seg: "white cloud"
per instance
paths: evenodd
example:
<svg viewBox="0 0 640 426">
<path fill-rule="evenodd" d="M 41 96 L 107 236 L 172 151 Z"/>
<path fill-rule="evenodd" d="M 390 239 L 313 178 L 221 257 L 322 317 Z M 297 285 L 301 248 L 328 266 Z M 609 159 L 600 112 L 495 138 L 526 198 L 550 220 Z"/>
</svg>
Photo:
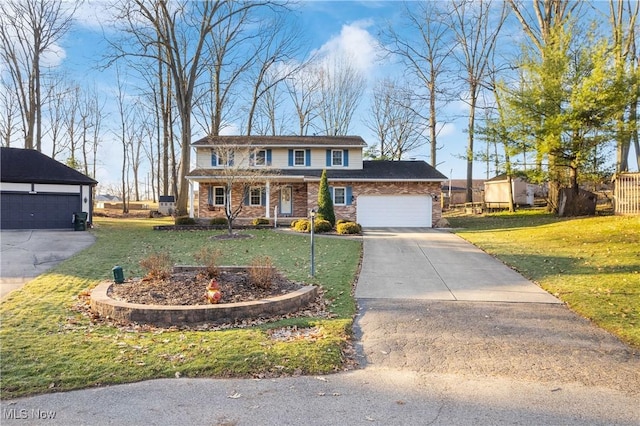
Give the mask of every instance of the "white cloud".
<svg viewBox="0 0 640 426">
<path fill-rule="evenodd" d="M 347 57 L 354 66 L 359 70 L 367 74 L 371 71 L 376 60 L 380 58 L 381 54 L 381 46 L 372 34 L 366 29 L 374 23 L 370 20 L 360 20 L 352 23 L 343 25 L 340 34 L 333 37 L 323 45 L 314 53 L 320 57 L 330 59 L 334 57 Z"/>
<path fill-rule="evenodd" d="M 64 48 L 57 44 L 52 44 L 42 53 L 41 58 L 41 65 L 48 67 L 56 67 L 60 65 L 67 56 L 66 52 Z"/>
</svg>

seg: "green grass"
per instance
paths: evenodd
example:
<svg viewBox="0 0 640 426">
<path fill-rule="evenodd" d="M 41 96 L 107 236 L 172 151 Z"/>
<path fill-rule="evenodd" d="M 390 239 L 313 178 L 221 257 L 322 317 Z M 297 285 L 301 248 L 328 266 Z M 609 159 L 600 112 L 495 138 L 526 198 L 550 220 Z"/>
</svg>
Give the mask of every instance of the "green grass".
<svg viewBox="0 0 640 426">
<path fill-rule="evenodd" d="M 457 234 L 498 258 L 564 301 L 571 309 L 634 346 L 640 348 L 640 217 L 606 216 L 583 218 L 559 218 L 537 211 L 526 212 L 513 214 L 497 214 L 480 217 L 448 217 Z"/>
<path fill-rule="evenodd" d="M 254 239 L 216 240 L 210 236 L 225 231 L 152 231 L 153 224 L 167 224 L 166 220 L 130 220 L 98 218 L 93 231 L 98 239 L 95 244 L 9 295 L 0 305 L 0 352 L 2 367 L 1 398 L 11 398 L 26 395 L 167 377 L 246 377 L 282 374 L 323 374 L 341 369 L 344 363 L 343 350 L 350 339 L 352 322 L 356 309 L 351 292 L 361 255 L 361 242 L 355 239 L 316 238 L 316 277 L 310 278 L 309 236 L 285 234 L 267 230 L 242 231 L 253 234 Z M 95 324 L 72 309 L 80 293 L 111 277 L 113 265 L 122 265 L 126 277 L 142 276 L 139 260 L 153 253 L 169 252 L 176 264 L 195 264 L 194 256 L 204 244 L 223 250 L 222 265 L 247 265 L 256 255 L 269 255 L 279 269 L 290 279 L 322 286 L 334 317 L 330 319 L 312 318 L 294 318 L 250 328 L 211 331 L 149 330 L 143 329 L 127 331 L 100 323 Z M 282 326 L 319 327 L 323 337 L 315 341 L 302 340 L 285 342 L 273 341 L 267 333 L 268 329 Z"/>
</svg>

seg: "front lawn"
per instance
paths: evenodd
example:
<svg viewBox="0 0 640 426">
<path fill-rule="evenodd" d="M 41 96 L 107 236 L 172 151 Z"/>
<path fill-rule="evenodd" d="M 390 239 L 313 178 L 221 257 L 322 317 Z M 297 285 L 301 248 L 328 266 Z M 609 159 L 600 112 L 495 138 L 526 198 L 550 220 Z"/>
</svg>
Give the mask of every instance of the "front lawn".
<svg viewBox="0 0 640 426">
<path fill-rule="evenodd" d="M 567 303 L 570 308 L 634 346 L 640 348 L 640 217 L 607 216 L 583 218 L 557 218 L 539 211 L 525 211 L 514 214 L 499 214 L 471 217 L 448 217 L 457 234 L 513 267 L 526 277 L 536 282 L 543 288 Z"/>
<path fill-rule="evenodd" d="M 152 225 L 168 224 L 167 220 L 138 219 L 134 220 L 97 218 L 93 231 L 98 239 L 95 244 L 13 293 L 0 304 L 1 338 L 0 358 L 2 365 L 1 398 L 10 398 L 32 394 L 169 377 L 267 377 L 275 375 L 326 374 L 343 368 L 356 306 L 351 292 L 361 255 L 361 241 L 336 238 L 316 238 L 316 278 L 310 279 L 309 236 L 262 230 L 241 231 L 255 236 L 247 239 L 217 240 L 209 237 L 226 231 L 152 231 Z M 72 309 L 80 294 L 111 277 L 113 265 L 122 265 L 126 277 L 142 276 L 139 260 L 153 253 L 168 253 L 177 264 L 195 264 L 194 255 L 205 245 L 222 250 L 222 265 L 244 265 L 259 255 L 269 255 L 279 269 L 290 279 L 323 286 L 334 319 L 294 318 L 255 327 L 210 331 L 163 330 L 146 327 L 119 328 L 94 322 Z M 285 342 L 271 339 L 267 330 L 294 326 L 299 328 L 316 327 L 321 331 L 317 339 L 299 339 Z"/>
</svg>

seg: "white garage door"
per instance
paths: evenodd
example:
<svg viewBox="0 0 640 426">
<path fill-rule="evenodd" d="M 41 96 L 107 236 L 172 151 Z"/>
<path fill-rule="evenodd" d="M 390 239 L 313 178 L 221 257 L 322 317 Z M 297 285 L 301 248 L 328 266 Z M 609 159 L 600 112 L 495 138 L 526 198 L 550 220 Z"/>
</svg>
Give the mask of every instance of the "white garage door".
<svg viewBox="0 0 640 426">
<path fill-rule="evenodd" d="M 362 195 L 357 198 L 357 222 L 364 227 L 432 227 L 432 200 L 430 196 L 426 195 Z"/>
</svg>

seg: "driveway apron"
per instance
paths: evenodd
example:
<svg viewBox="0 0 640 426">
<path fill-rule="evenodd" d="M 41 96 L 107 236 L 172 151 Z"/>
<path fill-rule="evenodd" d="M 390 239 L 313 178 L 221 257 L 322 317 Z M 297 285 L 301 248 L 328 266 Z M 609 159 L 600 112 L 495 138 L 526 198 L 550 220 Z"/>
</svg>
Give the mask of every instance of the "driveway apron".
<svg viewBox="0 0 640 426">
<path fill-rule="evenodd" d="M 450 232 L 427 229 L 413 229 L 407 230 L 390 228 L 369 230 L 365 234 L 363 263 L 356 291 L 356 298 L 371 298 L 394 299 L 505 302 L 561 303 L 560 301 L 499 261 Z"/>
<path fill-rule="evenodd" d="M 450 377 L 461 382 L 468 380 L 480 380 L 488 385 L 498 379 L 514 384 L 536 384 L 548 387 L 550 394 L 545 403 L 550 407 L 559 400 L 551 393 L 559 392 L 570 384 L 582 386 L 593 398 L 593 405 L 606 412 L 611 410 L 605 406 L 614 400 L 605 398 L 606 391 L 640 400 L 640 353 L 573 312 L 560 301 L 497 260 L 450 232 L 427 229 L 374 229 L 365 231 L 363 262 L 355 293 L 360 311 L 355 326 L 362 364 L 368 370 L 415 372 L 424 376 L 427 383 L 439 376 Z M 625 420 L 603 417 L 602 422 L 640 422 L 640 403 L 623 410 Z"/>
</svg>

